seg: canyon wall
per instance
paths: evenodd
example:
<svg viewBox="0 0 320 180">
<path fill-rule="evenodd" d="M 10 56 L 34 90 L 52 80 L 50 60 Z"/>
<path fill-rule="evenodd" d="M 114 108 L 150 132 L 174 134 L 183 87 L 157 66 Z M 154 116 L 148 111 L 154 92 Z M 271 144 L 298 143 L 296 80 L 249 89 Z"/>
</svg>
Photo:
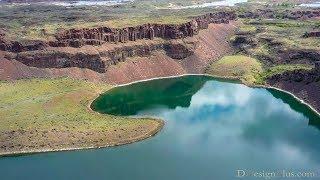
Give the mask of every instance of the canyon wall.
<svg viewBox="0 0 320 180">
<path fill-rule="evenodd" d="M 129 41 L 135 41 L 141 39 L 148 39 L 153 40 L 154 38 L 171 39 L 181 39 L 187 37 L 191 37 L 199 33 L 199 30 L 208 28 L 208 25 L 212 23 L 229 23 L 229 21 L 237 18 L 236 14 L 232 11 L 221 11 L 219 12 L 211 13 L 191 18 L 191 21 L 181 24 L 145 24 L 133 27 L 117 28 L 103 27 L 62 30 L 55 35 L 56 40 L 47 42 L 41 41 L 31 41 L 22 43 L 17 41 L 7 41 L 3 38 L 0 38 L 0 50 L 14 52 L 18 52 L 38 50 L 44 49 L 49 46 L 54 47 L 73 47 L 78 48 L 87 45 L 101 45 L 105 43 L 125 43 Z"/>
<path fill-rule="evenodd" d="M 179 39 L 187 37 L 191 37 L 198 34 L 199 30 L 203 29 L 207 29 L 209 24 L 214 23 L 216 24 L 221 23 L 229 23 L 230 20 L 236 19 L 236 14 L 232 11 L 223 11 L 219 12 L 211 13 L 205 15 L 194 17 L 191 21 L 181 24 L 145 24 L 133 27 L 117 28 L 102 27 L 98 28 L 92 28 L 74 29 L 66 30 L 59 32 L 56 36 L 57 41 L 53 42 L 49 42 L 50 46 L 63 46 L 80 47 L 86 44 L 89 45 L 100 45 L 105 42 L 112 42 L 116 43 L 120 42 L 124 43 L 130 41 L 135 41 L 139 39 L 153 39 L 157 37 L 165 39 Z"/>
<path fill-rule="evenodd" d="M 308 103 L 314 107 L 319 113 L 320 111 L 320 103 L 319 99 L 320 85 L 320 63 L 316 61 L 314 70 L 309 71 L 305 70 L 295 70 L 293 71 L 275 75 L 269 78 L 268 79 L 267 81 L 269 85 L 291 92 L 304 101 Z"/>
<path fill-rule="evenodd" d="M 99 47 L 94 52 L 90 52 L 89 47 L 77 48 L 49 48 L 45 50 L 28 51 L 17 53 L 13 53 L 6 59 L 14 59 L 28 66 L 43 68 L 65 68 L 72 67 L 87 68 L 95 71 L 99 73 L 105 73 L 110 66 L 123 62 L 128 58 L 133 57 L 146 57 L 157 51 L 164 51 L 166 55 L 173 59 L 182 59 L 193 54 L 193 52 L 196 46 L 195 42 L 184 42 L 178 40 L 174 41 L 162 41 L 146 42 L 140 41 L 135 43 L 131 43 L 120 45 L 110 45 L 106 44 Z"/>
<path fill-rule="evenodd" d="M 150 56 L 153 52 L 160 51 L 164 51 L 166 55 L 173 59 L 180 60 L 192 56 L 197 45 L 197 42 L 193 40 L 184 40 L 188 37 L 192 37 L 198 34 L 200 30 L 207 29 L 210 24 L 227 24 L 232 20 L 236 18 L 236 14 L 232 11 L 222 11 L 194 17 L 190 22 L 175 25 L 171 24 L 146 24 L 133 27 L 119 28 L 113 28 L 105 27 L 93 28 L 73 29 L 60 31 L 56 35 L 56 40 L 47 42 L 41 41 L 28 41 L 24 42 L 10 41 L 6 40 L 4 34 L 1 35 L 0 44 L 0 50 L 9 52 L 6 59 L 11 60 L 16 60 L 28 66 L 43 68 L 66 68 L 70 67 L 87 68 L 95 71 L 99 73 L 105 73 L 109 67 L 124 61 L 129 57 L 141 57 Z M 92 47 L 96 47 L 94 54 L 87 51 Z"/>
<path fill-rule="evenodd" d="M 170 40 L 170 44 L 163 48 L 161 44 L 169 43 L 167 40 L 155 39 L 153 41 L 139 40 L 132 42 L 113 44 L 106 43 L 100 46 L 84 46 L 80 48 L 64 47 L 50 47 L 43 51 L 36 51 L 35 56 L 30 52 L 12 53 L 0 51 L 0 80 L 10 80 L 23 78 L 42 77 L 46 78 L 55 77 L 68 77 L 88 80 L 96 82 L 106 82 L 110 84 L 117 84 L 128 83 L 133 81 L 151 78 L 178 75 L 189 73 L 203 73 L 206 66 L 225 55 L 234 52 L 228 42 L 229 39 L 233 34 L 237 26 L 236 22 L 232 21 L 227 24 L 210 24 L 207 29 L 201 30 L 198 35 L 176 40 Z M 89 56 L 96 57 L 95 55 L 99 55 L 102 61 L 110 61 L 112 56 L 115 61 L 112 65 L 106 66 L 106 72 L 102 73 L 86 68 L 69 67 L 63 68 L 41 68 L 28 66 L 15 59 L 15 54 L 20 54 L 21 58 L 23 56 L 35 58 L 33 61 L 37 61 L 36 53 L 52 53 L 56 51 L 61 53 L 65 53 L 70 57 L 76 57 L 76 54 L 80 52 Z M 120 48 L 128 49 L 137 45 L 150 46 L 159 46 L 162 48 L 151 51 L 142 51 L 148 53 L 131 57 L 127 57 L 124 62 L 122 59 L 127 53 L 121 54 L 124 50 Z M 107 51 L 119 52 L 114 54 L 109 58 Z"/>
</svg>

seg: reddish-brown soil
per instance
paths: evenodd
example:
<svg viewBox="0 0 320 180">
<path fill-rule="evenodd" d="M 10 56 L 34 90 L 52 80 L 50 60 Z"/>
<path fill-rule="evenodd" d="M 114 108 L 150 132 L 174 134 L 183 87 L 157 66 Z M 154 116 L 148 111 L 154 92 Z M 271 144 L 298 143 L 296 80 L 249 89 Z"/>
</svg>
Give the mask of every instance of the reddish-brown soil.
<svg viewBox="0 0 320 180">
<path fill-rule="evenodd" d="M 72 67 L 74 68 L 52 69 L 44 69 L 32 67 L 27 66 L 15 60 L 0 59 L 0 79 L 3 80 L 10 80 L 26 78 L 37 77 L 43 77 L 47 78 L 56 77 L 61 77 L 65 76 L 78 79 L 87 79 L 93 81 L 101 81 L 104 79 L 102 74 L 100 74 L 94 71 L 87 69 L 83 69 Z"/>
<path fill-rule="evenodd" d="M 320 87 L 320 82 L 315 82 L 307 84 L 304 82 L 284 81 L 280 81 L 276 82 L 269 82 L 269 84 L 273 86 L 292 93 L 293 94 L 305 102 L 309 104 L 319 112 L 320 112 L 320 103 L 319 99 Z"/>
<path fill-rule="evenodd" d="M 126 83 L 138 80 L 154 78 L 155 77 L 160 77 L 178 75 L 187 73 L 179 63 L 175 60 L 168 57 L 165 53 L 160 51 L 161 52 L 156 52 L 152 55 L 148 57 L 144 57 L 130 58 L 130 60 L 123 62 L 109 68 L 105 74 L 108 82 L 119 84 Z"/>
<path fill-rule="evenodd" d="M 205 69 L 209 64 L 227 54 L 232 54 L 233 50 L 228 41 L 230 37 L 234 32 L 236 28 L 236 22 L 232 22 L 228 24 L 210 24 L 208 29 L 201 31 L 198 35 L 193 37 L 198 43 L 197 47 L 195 51 L 194 55 L 190 56 L 185 59 L 181 60 L 181 64 L 188 73 L 203 73 Z"/>
<path fill-rule="evenodd" d="M 232 35 L 236 27 L 235 21 L 228 24 L 210 24 L 208 29 L 202 30 L 196 36 L 185 39 L 187 41 L 192 41 L 196 42 L 196 48 L 193 55 L 181 60 L 173 59 L 160 50 L 153 52 L 150 56 L 138 57 L 140 56 L 128 58 L 126 60 L 115 65 L 111 65 L 106 71 L 106 73 L 100 73 L 87 69 L 75 68 L 46 68 L 44 69 L 27 66 L 15 60 L 8 60 L 4 58 L 4 52 L 0 52 L 0 80 L 10 80 L 33 77 L 59 77 L 66 76 L 79 79 L 87 79 L 91 81 L 101 81 L 111 83 L 120 84 L 145 79 L 163 76 L 167 76 L 178 75 L 188 73 L 203 73 L 206 66 L 215 60 L 228 53 L 232 53 L 232 49 L 228 42 L 229 36 Z M 102 47 L 87 46 L 88 51 L 94 51 L 95 48 L 101 50 Z M 65 50 L 70 50 L 73 48 L 67 48 Z"/>
</svg>

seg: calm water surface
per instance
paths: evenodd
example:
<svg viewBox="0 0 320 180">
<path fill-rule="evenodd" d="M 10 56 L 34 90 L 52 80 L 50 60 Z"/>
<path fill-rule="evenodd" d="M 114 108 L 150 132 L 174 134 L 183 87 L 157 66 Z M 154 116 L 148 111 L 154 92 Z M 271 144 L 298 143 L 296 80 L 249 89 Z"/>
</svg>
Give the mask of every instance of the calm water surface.
<svg viewBox="0 0 320 180">
<path fill-rule="evenodd" d="M 99 97 L 93 104 L 93 108 L 100 112 L 121 115 L 139 116 L 144 115 L 157 117 L 165 120 L 166 124 L 163 130 L 157 135 L 147 140 L 132 144 L 118 147 L 88 150 L 39 154 L 24 156 L 0 158 L 0 169 L 1 179 L 121 179 L 133 179 L 142 180 L 157 179 L 161 180 L 174 179 L 204 179 L 230 179 L 236 177 L 236 170 L 257 171 L 276 171 L 280 170 L 320 172 L 320 144 L 319 117 L 308 108 L 286 94 L 277 91 L 258 88 L 250 88 L 240 84 L 225 82 L 202 76 L 187 76 L 179 78 L 157 80 L 116 88 Z"/>
</svg>

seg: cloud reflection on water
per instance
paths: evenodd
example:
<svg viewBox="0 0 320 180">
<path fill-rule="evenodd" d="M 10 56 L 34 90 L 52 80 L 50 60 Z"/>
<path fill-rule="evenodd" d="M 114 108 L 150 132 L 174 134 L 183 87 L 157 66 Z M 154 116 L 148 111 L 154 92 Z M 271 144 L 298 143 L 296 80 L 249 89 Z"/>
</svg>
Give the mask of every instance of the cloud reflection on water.
<svg viewBox="0 0 320 180">
<path fill-rule="evenodd" d="M 157 108 L 156 111 L 150 110 L 141 113 L 144 114 L 155 115 L 167 120 L 166 130 L 163 135 L 168 142 L 164 144 L 174 145 L 172 151 L 177 154 L 183 153 L 200 160 L 209 161 L 223 161 L 226 167 L 221 166 L 218 162 L 216 168 L 220 169 L 233 167 L 236 168 L 270 168 L 279 169 L 287 168 L 296 169 L 307 168 L 316 169 L 320 168 L 318 153 L 320 149 L 319 143 L 315 143 L 320 137 L 317 129 L 308 125 L 308 120 L 301 114 L 291 109 L 290 106 L 275 98 L 265 89 L 253 89 L 240 84 L 230 84 L 213 81 L 208 81 L 192 98 L 189 108 L 177 107 L 173 109 L 162 107 Z"/>
</svg>

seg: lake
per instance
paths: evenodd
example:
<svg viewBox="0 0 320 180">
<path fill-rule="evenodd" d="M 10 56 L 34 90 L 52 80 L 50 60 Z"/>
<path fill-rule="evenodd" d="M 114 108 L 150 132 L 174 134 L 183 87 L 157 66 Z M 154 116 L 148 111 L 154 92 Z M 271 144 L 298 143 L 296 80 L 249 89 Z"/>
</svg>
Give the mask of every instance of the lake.
<svg viewBox="0 0 320 180">
<path fill-rule="evenodd" d="M 199 180 L 216 179 L 230 179 L 245 174 L 251 177 L 255 174 L 264 177 L 273 177 L 273 173 L 278 177 L 291 173 L 314 173 L 315 176 L 320 173 L 320 120 L 318 115 L 290 95 L 279 91 L 261 88 L 251 88 L 235 82 L 225 81 L 205 76 L 185 76 L 176 78 L 152 80 L 115 88 L 103 94 L 93 102 L 92 108 L 99 112 L 117 115 L 136 116 L 150 116 L 163 119 L 165 123 L 164 129 L 155 136 L 143 141 L 118 147 L 75 151 L 46 153 L 12 157 L 6 157 L 0 158 L 0 167 L 1 179 L 127 179 L 148 180 L 153 179 L 166 180 L 170 179 L 181 180 L 195 179 Z"/>
</svg>

